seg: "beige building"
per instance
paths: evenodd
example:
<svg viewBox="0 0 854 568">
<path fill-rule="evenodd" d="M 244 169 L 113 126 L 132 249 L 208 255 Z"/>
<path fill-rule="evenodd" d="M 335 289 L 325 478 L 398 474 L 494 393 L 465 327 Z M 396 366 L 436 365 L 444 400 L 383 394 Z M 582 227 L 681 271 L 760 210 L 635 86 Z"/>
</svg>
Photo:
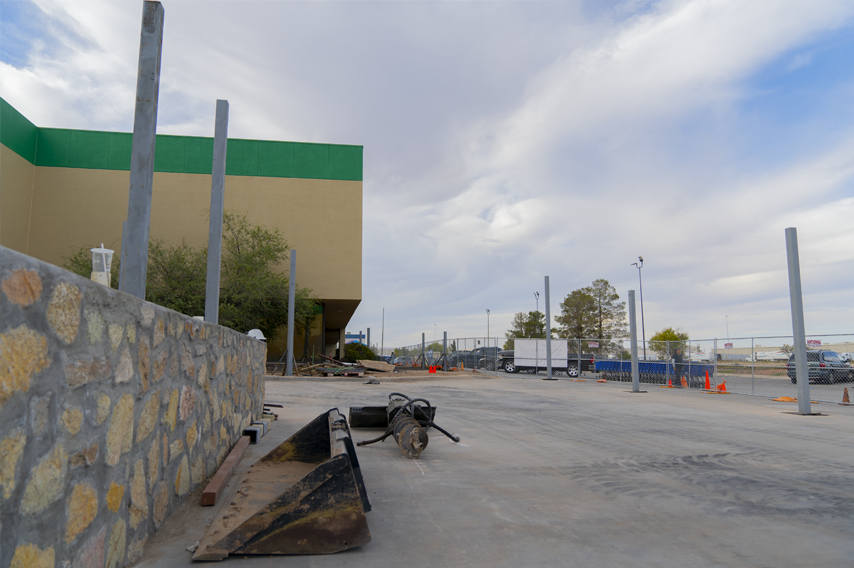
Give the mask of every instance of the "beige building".
<svg viewBox="0 0 854 568">
<path fill-rule="evenodd" d="M 362 263 L 362 146 L 233 139 L 228 140 L 225 191 L 225 209 L 245 214 L 252 222 L 278 228 L 298 255 L 296 284 L 313 289 L 322 306 L 322 312 L 307 336 L 295 337 L 295 356 L 334 351 L 361 299 Z M 37 127 L 0 97 L 0 245 L 59 266 L 74 248 L 104 245 L 120 252 L 122 225 L 127 213 L 132 134 Z M 207 213 L 210 202 L 213 138 L 157 135 L 150 237 L 193 246 L 206 246 L 208 231 Z M 270 344 L 269 356 L 276 359 L 285 349 L 283 336 Z"/>
</svg>

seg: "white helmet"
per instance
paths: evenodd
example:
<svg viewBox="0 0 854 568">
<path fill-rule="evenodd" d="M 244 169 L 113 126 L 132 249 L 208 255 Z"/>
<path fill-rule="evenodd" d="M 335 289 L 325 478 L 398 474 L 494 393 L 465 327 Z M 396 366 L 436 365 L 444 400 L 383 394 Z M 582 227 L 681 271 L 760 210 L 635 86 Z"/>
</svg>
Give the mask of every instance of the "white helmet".
<svg viewBox="0 0 854 568">
<path fill-rule="evenodd" d="M 260 329 L 252 329 L 246 334 L 249 336 L 255 339 L 259 340 L 266 343 L 266 339 Z"/>
</svg>

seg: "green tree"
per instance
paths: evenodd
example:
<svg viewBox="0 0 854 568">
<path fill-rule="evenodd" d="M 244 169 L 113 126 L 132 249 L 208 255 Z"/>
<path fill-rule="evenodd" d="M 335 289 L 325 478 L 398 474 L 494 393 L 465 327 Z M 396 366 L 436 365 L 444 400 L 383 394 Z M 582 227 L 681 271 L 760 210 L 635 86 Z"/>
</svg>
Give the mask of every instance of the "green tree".
<svg viewBox="0 0 854 568">
<path fill-rule="evenodd" d="M 625 302 L 620 302 L 615 288 L 606 279 L 597 279 L 589 286 L 571 292 L 561 304 L 561 315 L 555 319 L 561 326 L 560 336 L 568 338 L 591 338 L 600 340 L 600 349 L 606 348 L 611 340 L 626 337 L 626 313 Z"/>
<path fill-rule="evenodd" d="M 516 313 L 511 323 L 512 328 L 504 333 L 506 338 L 503 349 L 513 349 L 515 344 L 515 338 L 531 338 L 544 337 L 545 333 L 545 315 L 538 311 L 531 311 L 526 314 L 523 312 Z"/>
<path fill-rule="evenodd" d="M 585 292 L 593 298 L 595 306 L 595 315 L 596 321 L 595 325 L 596 337 L 607 340 L 627 337 L 626 328 L 626 309 L 625 302 L 620 302 L 615 288 L 605 279 L 596 279 L 591 286 L 586 288 Z"/>
<path fill-rule="evenodd" d="M 558 337 L 567 338 L 587 338 L 596 337 L 595 329 L 596 325 L 596 302 L 593 296 L 584 289 L 579 289 L 570 293 L 560 305 L 562 314 L 554 319 L 560 324 Z"/>
<path fill-rule="evenodd" d="M 280 230 L 250 223 L 246 216 L 226 211 L 223 220 L 223 234 L 220 290 L 219 324 L 243 332 L 256 328 L 260 329 L 268 339 L 275 338 L 287 323 L 289 284 L 288 278 L 276 270 L 287 262 L 289 248 Z M 152 239 L 149 244 L 149 254 L 146 287 L 146 300 L 191 316 L 204 314 L 207 255 L 206 247 L 196 249 L 182 242 L 179 246 Z M 311 289 L 297 287 L 295 302 L 295 331 L 302 334 L 318 314 L 317 301 Z M 89 252 L 89 247 L 83 247 L 65 258 L 64 268 L 88 278 L 91 271 L 91 260 L 84 262 Z M 114 257 L 112 276 L 114 284 L 117 288 L 118 262 Z"/>
<path fill-rule="evenodd" d="M 684 354 L 686 347 L 686 343 L 689 338 L 689 334 L 679 328 L 669 327 L 655 333 L 651 338 L 649 342 L 649 346 L 650 350 L 659 354 L 659 357 L 664 358 L 674 353 L 676 348 L 682 349 Z"/>
</svg>

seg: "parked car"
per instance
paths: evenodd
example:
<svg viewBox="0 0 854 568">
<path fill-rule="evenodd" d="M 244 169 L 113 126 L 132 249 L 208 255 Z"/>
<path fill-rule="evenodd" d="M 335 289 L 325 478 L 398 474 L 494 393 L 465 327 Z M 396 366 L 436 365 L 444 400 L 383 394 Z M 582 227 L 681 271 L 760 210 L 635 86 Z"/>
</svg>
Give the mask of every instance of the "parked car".
<svg viewBox="0 0 854 568">
<path fill-rule="evenodd" d="M 497 347 L 480 347 L 469 351 L 457 351 L 448 355 L 448 360 L 451 367 L 460 367 L 464 365 L 468 369 L 480 368 L 484 368 L 491 371 L 496 369 L 496 364 L 499 348 Z"/>
<path fill-rule="evenodd" d="M 807 351 L 807 358 L 809 383 L 817 383 L 832 384 L 836 382 L 854 381 L 854 369 L 847 363 L 842 361 L 836 352 L 827 350 Z M 787 365 L 787 374 L 792 383 L 797 383 L 795 360 L 795 354 L 790 354 Z"/>
<path fill-rule="evenodd" d="M 394 365 L 399 366 L 414 366 L 414 359 L 409 356 L 401 356 L 394 359 Z"/>
<path fill-rule="evenodd" d="M 839 353 L 839 356 L 842 361 L 847 363 L 851 363 L 854 358 L 854 353 Z"/>
</svg>

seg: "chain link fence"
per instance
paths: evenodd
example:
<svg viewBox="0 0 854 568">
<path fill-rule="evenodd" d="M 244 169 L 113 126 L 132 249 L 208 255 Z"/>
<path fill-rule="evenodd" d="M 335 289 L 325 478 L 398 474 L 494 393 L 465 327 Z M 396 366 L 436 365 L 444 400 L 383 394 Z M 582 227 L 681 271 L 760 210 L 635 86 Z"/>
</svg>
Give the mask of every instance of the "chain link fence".
<svg viewBox="0 0 854 568">
<path fill-rule="evenodd" d="M 797 397 L 792 336 L 776 336 L 659 342 L 638 342 L 639 373 L 642 384 L 717 391 L 774 398 Z M 442 339 L 396 348 L 394 361 L 396 365 L 471 369 L 503 377 L 545 376 L 547 369 L 545 339 L 541 339 L 533 359 L 527 354 L 517 361 L 515 349 L 503 349 L 509 342 L 505 337 L 449 338 L 446 345 Z M 552 373 L 555 378 L 600 378 L 608 381 L 631 382 L 631 347 L 629 339 L 615 340 L 596 338 L 553 339 L 554 352 L 565 352 L 557 347 L 556 342 L 566 342 L 566 359 L 552 359 Z M 811 400 L 826 402 L 842 402 L 849 386 L 854 387 L 854 335 L 807 335 Z"/>
</svg>

